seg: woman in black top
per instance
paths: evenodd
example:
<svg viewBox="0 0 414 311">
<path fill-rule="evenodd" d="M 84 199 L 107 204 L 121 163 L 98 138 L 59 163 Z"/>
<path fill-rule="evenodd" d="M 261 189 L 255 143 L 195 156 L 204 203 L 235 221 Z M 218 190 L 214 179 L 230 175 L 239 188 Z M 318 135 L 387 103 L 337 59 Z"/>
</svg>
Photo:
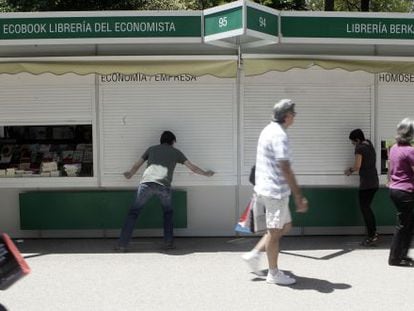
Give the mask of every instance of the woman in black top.
<svg viewBox="0 0 414 311">
<path fill-rule="evenodd" d="M 378 241 L 378 235 L 376 231 L 376 223 L 375 216 L 371 208 L 371 204 L 375 194 L 379 186 L 379 181 L 376 166 L 376 152 L 370 140 L 366 139 L 361 129 L 355 129 L 349 133 L 349 138 L 355 147 L 355 160 L 353 166 L 345 170 L 345 175 L 349 176 L 354 172 L 358 172 L 360 176 L 360 182 L 358 194 L 360 207 L 366 227 L 368 236 L 361 242 L 361 245 L 366 246 L 372 246 Z"/>
</svg>

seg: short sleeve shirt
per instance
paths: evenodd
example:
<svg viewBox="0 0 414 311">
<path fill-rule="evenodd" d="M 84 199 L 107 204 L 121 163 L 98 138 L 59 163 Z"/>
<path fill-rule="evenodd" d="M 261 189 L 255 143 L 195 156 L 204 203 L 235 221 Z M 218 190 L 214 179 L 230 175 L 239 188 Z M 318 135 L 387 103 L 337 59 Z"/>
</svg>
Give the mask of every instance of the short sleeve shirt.
<svg viewBox="0 0 414 311">
<path fill-rule="evenodd" d="M 379 187 L 379 182 L 378 175 L 376 167 L 376 153 L 374 148 L 371 142 L 367 140 L 367 143 L 361 143 L 355 146 L 355 154 L 361 154 L 362 158 L 361 166 L 359 171 L 360 179 L 360 189 L 364 190 L 365 189 L 374 189 Z"/>
<path fill-rule="evenodd" d="M 288 137 L 285 131 L 279 123 L 271 122 L 262 131 L 259 138 L 257 147 L 255 179 L 256 183 L 254 189 L 257 194 L 278 199 L 284 198 L 290 196 L 290 189 L 288 184 L 281 171 L 279 161 L 283 160 L 291 162 L 291 158 Z"/>
<path fill-rule="evenodd" d="M 141 157 L 142 159 L 147 161 L 147 167 L 144 172 L 140 183 L 145 183 L 152 182 L 160 184 L 166 186 L 170 188 L 173 177 L 174 170 L 177 163 L 183 164 L 187 159 L 185 155 L 179 150 L 168 144 L 160 144 L 148 148 Z"/>
<path fill-rule="evenodd" d="M 407 145 L 399 145 L 395 144 L 395 145 L 391 147 L 389 155 L 390 167 L 390 183 L 389 187 L 392 189 L 403 190 L 403 191 L 414 192 L 414 173 L 412 169 L 414 166 L 414 147 Z"/>
</svg>

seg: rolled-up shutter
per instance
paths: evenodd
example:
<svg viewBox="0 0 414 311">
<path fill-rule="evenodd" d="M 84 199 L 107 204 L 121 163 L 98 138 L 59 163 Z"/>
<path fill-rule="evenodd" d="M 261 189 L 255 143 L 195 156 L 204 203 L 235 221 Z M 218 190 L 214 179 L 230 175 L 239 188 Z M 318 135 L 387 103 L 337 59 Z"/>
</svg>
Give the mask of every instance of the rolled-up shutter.
<svg viewBox="0 0 414 311">
<path fill-rule="evenodd" d="M 37 76 L 26 74 L 9 75 L 3 74 L 0 77 L 0 105 L 1 109 L 0 118 L 0 125 L 39 125 L 62 124 L 91 124 L 93 119 L 93 113 L 95 102 L 95 85 L 94 76 L 79 76 L 70 74 L 61 76 L 57 76 L 49 74 L 45 74 Z"/>
</svg>

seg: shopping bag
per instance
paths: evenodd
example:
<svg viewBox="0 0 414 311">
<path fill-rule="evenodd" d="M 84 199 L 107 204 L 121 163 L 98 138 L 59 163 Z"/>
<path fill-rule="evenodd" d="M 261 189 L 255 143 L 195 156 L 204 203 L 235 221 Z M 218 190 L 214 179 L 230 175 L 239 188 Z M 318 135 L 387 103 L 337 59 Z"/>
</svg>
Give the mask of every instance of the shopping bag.
<svg viewBox="0 0 414 311">
<path fill-rule="evenodd" d="M 254 233 L 253 209 L 254 202 L 254 198 L 252 198 L 247 205 L 238 222 L 236 225 L 235 230 L 237 232 L 250 234 Z"/>
<path fill-rule="evenodd" d="M 259 201 L 255 195 L 254 204 L 252 204 L 252 217 L 254 233 L 257 233 L 262 232 L 267 230 L 266 219 L 266 210 L 265 205 L 260 202 L 260 199 Z"/>
<path fill-rule="evenodd" d="M 3 233 L 0 236 L 0 290 L 5 290 L 17 281 L 26 275 L 30 273 L 30 268 L 11 239 L 7 234 Z"/>
<path fill-rule="evenodd" d="M 257 199 L 256 195 L 253 195 L 246 207 L 239 220 L 235 227 L 236 232 L 252 234 L 262 232 L 267 230 L 266 221 L 266 215 L 265 206 L 262 204 L 257 204 Z"/>
</svg>

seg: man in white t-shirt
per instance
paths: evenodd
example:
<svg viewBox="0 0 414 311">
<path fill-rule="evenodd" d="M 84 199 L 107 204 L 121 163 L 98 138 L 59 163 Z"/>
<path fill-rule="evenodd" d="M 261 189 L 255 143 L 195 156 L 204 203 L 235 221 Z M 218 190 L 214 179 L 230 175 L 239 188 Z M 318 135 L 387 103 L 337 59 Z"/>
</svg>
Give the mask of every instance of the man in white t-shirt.
<svg viewBox="0 0 414 311">
<path fill-rule="evenodd" d="M 257 149 L 255 179 L 256 206 L 258 210 L 262 208 L 266 210 L 266 222 L 267 232 L 258 243 L 254 249 L 242 256 L 252 269 L 257 273 L 260 252 L 265 249 L 267 254 L 269 269 L 266 281 L 273 284 L 286 285 L 294 284 L 296 280 L 289 276 L 284 274 L 278 267 L 279 241 L 281 237 L 291 229 L 291 216 L 289 208 L 289 198 L 291 191 L 297 208 L 297 212 L 306 212 L 308 208 L 308 202 L 302 195 L 300 189 L 297 184 L 295 176 L 291 168 L 291 158 L 288 137 L 285 130 L 293 124 L 296 113 L 294 109 L 295 105 L 290 99 L 284 99 L 276 103 L 273 109 L 273 116 L 272 121 L 262 131 L 259 138 Z"/>
</svg>

